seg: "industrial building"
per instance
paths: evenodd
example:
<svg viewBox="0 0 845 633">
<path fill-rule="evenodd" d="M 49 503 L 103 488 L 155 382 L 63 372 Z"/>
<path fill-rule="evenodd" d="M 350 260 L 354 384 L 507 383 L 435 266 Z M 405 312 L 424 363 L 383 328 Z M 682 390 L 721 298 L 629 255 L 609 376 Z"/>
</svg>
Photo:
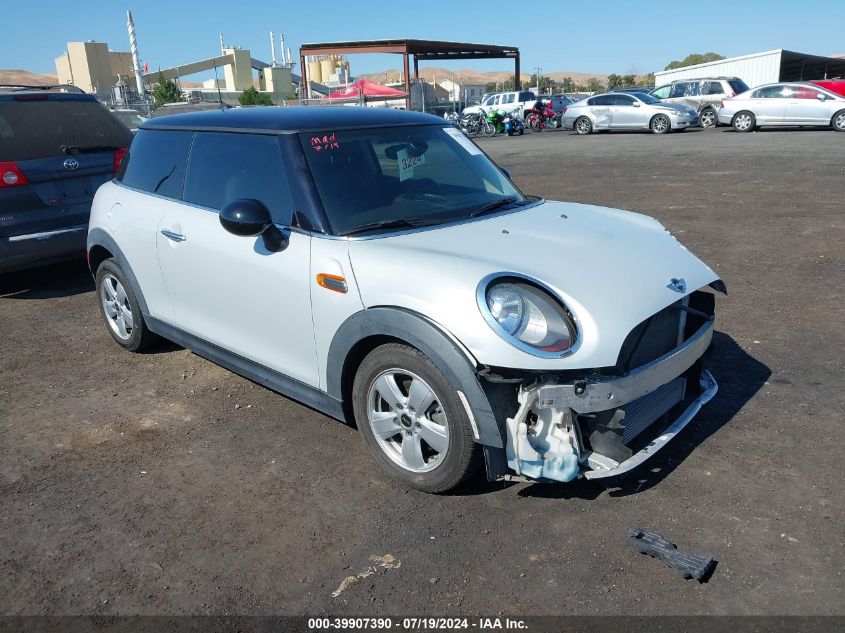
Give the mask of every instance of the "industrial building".
<svg viewBox="0 0 845 633">
<path fill-rule="evenodd" d="M 54 60 L 58 83 L 74 85 L 87 92 L 105 98 L 109 96 L 119 76 L 125 80 L 133 76 L 132 58 L 129 52 L 110 51 L 105 42 L 85 41 L 87 42 L 68 42 L 66 51 Z"/>
<path fill-rule="evenodd" d="M 726 76 L 740 78 L 750 87 L 782 81 L 810 81 L 845 77 L 845 59 L 807 54 L 781 49 L 777 49 L 670 70 L 655 72 L 655 85 L 660 86 L 679 80 Z"/>
</svg>

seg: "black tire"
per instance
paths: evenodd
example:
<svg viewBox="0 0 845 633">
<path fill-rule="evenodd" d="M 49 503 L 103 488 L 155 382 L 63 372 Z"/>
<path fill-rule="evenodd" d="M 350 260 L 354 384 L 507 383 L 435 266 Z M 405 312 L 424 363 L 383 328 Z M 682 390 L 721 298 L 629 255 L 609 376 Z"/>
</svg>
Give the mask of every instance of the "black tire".
<svg viewBox="0 0 845 633">
<path fill-rule="evenodd" d="M 718 124 L 718 119 L 717 114 L 713 108 L 708 107 L 702 110 L 699 116 L 699 122 L 701 127 L 704 128 L 716 127 Z"/>
<path fill-rule="evenodd" d="M 416 348 L 404 344 L 390 343 L 376 348 L 365 357 L 358 369 L 353 382 L 352 397 L 355 419 L 364 442 L 380 468 L 392 477 L 411 487 L 430 493 L 442 493 L 460 485 L 475 473 L 481 462 L 481 447 L 474 442 L 471 426 L 465 409 L 455 389 L 434 362 Z M 427 472 L 415 472 L 404 467 L 389 455 L 389 449 L 383 448 L 372 430 L 368 414 L 371 388 L 375 388 L 378 377 L 391 370 L 407 371 L 414 374 L 427 384 L 436 396 L 436 403 L 445 414 L 448 433 L 448 446 L 443 461 Z M 402 426 L 398 434 L 405 442 Z"/>
<path fill-rule="evenodd" d="M 841 110 L 833 115 L 831 122 L 831 127 L 836 131 L 841 132 L 845 132 L 845 110 Z"/>
<path fill-rule="evenodd" d="M 649 128 L 653 134 L 668 134 L 671 130 L 671 122 L 668 116 L 664 114 L 656 114 L 651 120 L 649 124 Z"/>
<path fill-rule="evenodd" d="M 593 128 L 591 120 L 585 116 L 581 116 L 574 121 L 573 127 L 577 134 L 582 135 L 587 135 L 593 132 Z"/>
<path fill-rule="evenodd" d="M 97 270 L 95 278 L 95 285 L 100 312 L 108 331 L 116 342 L 123 348 L 133 352 L 139 352 L 147 349 L 158 341 L 159 337 L 147 328 L 135 291 L 125 274 L 114 259 L 110 258 L 102 262 Z M 127 331 L 128 336 L 124 337 L 120 335 L 118 326 L 110 324 L 114 319 L 107 314 L 106 309 L 107 301 L 103 297 L 109 295 L 107 284 L 112 288 L 111 284 L 112 280 L 117 280 L 125 297 L 120 297 L 120 302 L 124 308 L 128 309 L 132 322 L 131 331 Z"/>
<path fill-rule="evenodd" d="M 741 111 L 736 113 L 732 119 L 731 125 L 736 132 L 745 133 L 752 132 L 756 127 L 756 118 L 752 112 L 748 111 Z"/>
<path fill-rule="evenodd" d="M 496 135 L 496 127 L 492 124 L 486 121 L 482 124 L 482 128 L 481 130 L 483 135 L 487 137 L 492 137 Z"/>
</svg>

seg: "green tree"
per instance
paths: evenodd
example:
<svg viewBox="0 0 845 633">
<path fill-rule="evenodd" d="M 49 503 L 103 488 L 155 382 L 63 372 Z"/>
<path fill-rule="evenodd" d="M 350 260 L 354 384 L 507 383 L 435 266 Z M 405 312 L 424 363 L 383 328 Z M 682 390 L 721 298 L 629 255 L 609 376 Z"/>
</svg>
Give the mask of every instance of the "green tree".
<svg viewBox="0 0 845 633">
<path fill-rule="evenodd" d="M 615 88 L 620 87 L 623 85 L 622 81 L 622 77 L 614 73 L 609 75 L 607 79 L 607 89 L 611 90 Z"/>
<path fill-rule="evenodd" d="M 249 105 L 272 106 L 273 103 L 269 95 L 265 93 L 260 93 L 253 87 L 249 87 L 241 93 L 238 98 L 239 105 Z"/>
<path fill-rule="evenodd" d="M 681 61 L 673 61 L 665 67 L 665 70 L 670 70 L 724 59 L 726 57 L 714 52 L 708 52 L 703 54 L 691 54 L 689 55 Z"/>
<path fill-rule="evenodd" d="M 486 93 L 492 93 L 497 91 L 498 89 L 498 83 L 496 82 L 487 82 L 485 85 L 485 89 L 484 89 Z"/>
<path fill-rule="evenodd" d="M 586 85 L 586 91 L 591 92 L 597 92 L 602 91 L 605 87 L 604 83 L 596 77 L 591 77 L 588 81 Z"/>
<path fill-rule="evenodd" d="M 165 79 L 160 71 L 156 82 L 153 88 L 152 92 L 154 100 L 154 106 L 157 108 L 166 103 L 171 103 L 183 101 L 183 96 L 177 85 L 174 81 Z"/>
<path fill-rule="evenodd" d="M 576 90 L 576 86 L 575 83 L 571 77 L 564 77 L 561 83 L 561 88 L 564 93 L 572 92 Z"/>
<path fill-rule="evenodd" d="M 621 85 L 624 87 L 628 87 L 635 86 L 637 82 L 636 81 L 636 76 L 633 74 L 628 74 L 621 77 Z"/>
</svg>

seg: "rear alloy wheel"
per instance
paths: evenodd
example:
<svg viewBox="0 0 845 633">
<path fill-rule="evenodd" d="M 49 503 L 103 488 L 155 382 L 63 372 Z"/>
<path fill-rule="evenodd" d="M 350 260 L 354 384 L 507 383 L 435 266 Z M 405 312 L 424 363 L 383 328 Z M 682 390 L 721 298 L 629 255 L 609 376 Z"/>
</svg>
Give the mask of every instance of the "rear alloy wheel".
<svg viewBox="0 0 845 633">
<path fill-rule="evenodd" d="M 837 113 L 833 116 L 831 126 L 832 124 L 833 129 L 839 132 L 845 132 L 845 109 Z"/>
<path fill-rule="evenodd" d="M 592 123 L 588 117 L 584 116 L 578 118 L 575 122 L 574 127 L 576 132 L 581 135 L 585 135 L 590 134 L 593 130 Z"/>
<path fill-rule="evenodd" d="M 752 112 L 742 111 L 735 115 L 732 121 L 732 125 L 735 131 L 738 132 L 745 133 L 753 131 L 756 125 L 756 120 Z"/>
<path fill-rule="evenodd" d="M 718 121 L 716 113 L 712 108 L 707 108 L 701 112 L 699 119 L 700 125 L 704 128 L 715 127 Z"/>
<path fill-rule="evenodd" d="M 658 114 L 651 119 L 650 126 L 652 133 L 657 134 L 667 134 L 671 129 L 671 123 L 667 115 L 662 114 Z"/>
<path fill-rule="evenodd" d="M 114 259 L 107 259 L 99 267 L 96 274 L 96 284 L 101 314 L 113 338 L 121 347 L 134 352 L 140 351 L 148 347 L 159 338 L 147 328 L 135 293 L 125 274 Z"/>
<path fill-rule="evenodd" d="M 372 351 L 362 362 L 355 376 L 352 393 L 355 418 L 363 440 L 381 468 L 407 485 L 428 492 L 443 492 L 457 486 L 473 474 L 479 462 L 479 445 L 475 444 L 467 413 L 456 391 L 433 361 L 413 347 L 399 344 L 386 344 Z"/>
</svg>

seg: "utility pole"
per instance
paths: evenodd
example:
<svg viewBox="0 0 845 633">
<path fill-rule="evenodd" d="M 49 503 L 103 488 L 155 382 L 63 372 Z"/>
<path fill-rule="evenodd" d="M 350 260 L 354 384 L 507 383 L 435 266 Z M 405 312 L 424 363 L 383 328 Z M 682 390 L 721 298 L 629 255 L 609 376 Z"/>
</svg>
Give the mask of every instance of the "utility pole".
<svg viewBox="0 0 845 633">
<path fill-rule="evenodd" d="M 536 84 L 538 93 L 542 92 L 541 91 L 540 84 L 540 75 L 542 68 L 538 66 L 535 67 L 535 68 L 537 80 Z"/>
</svg>

